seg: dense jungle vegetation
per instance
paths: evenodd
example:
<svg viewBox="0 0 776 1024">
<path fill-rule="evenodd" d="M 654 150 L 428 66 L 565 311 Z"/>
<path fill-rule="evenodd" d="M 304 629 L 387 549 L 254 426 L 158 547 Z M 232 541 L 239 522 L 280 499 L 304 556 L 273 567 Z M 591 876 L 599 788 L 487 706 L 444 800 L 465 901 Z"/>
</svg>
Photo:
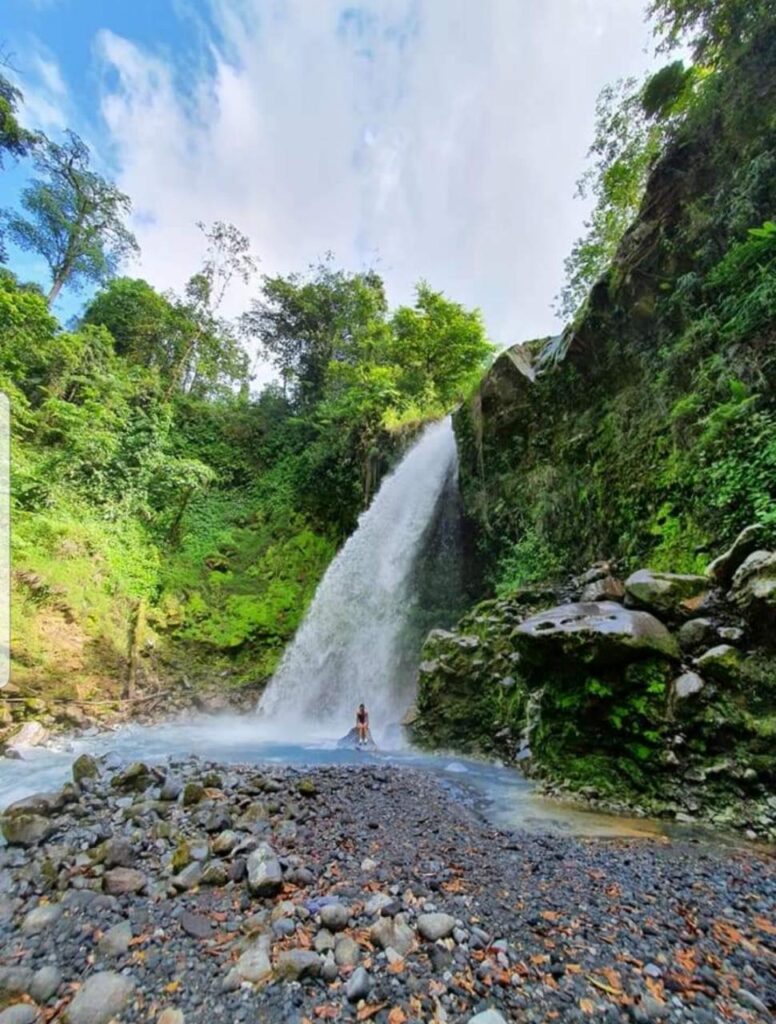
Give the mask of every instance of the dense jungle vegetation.
<svg viewBox="0 0 776 1024">
<path fill-rule="evenodd" d="M 10 397 L 13 421 L 13 683 L 25 693 L 80 698 L 132 691 L 139 675 L 197 683 L 223 672 L 227 686 L 262 683 L 272 672 L 337 547 L 351 530 L 384 473 L 424 421 L 448 411 L 475 383 L 491 350 L 480 318 L 421 282 L 413 306 L 389 310 L 382 281 L 374 271 L 347 273 L 328 259 L 301 274 L 256 278 L 257 264 L 246 237 L 222 222 L 203 229 L 204 261 L 181 294 L 161 294 L 145 281 L 116 275 L 125 258 L 138 248 L 127 226 L 131 200 L 92 169 L 88 148 L 71 132 L 61 144 L 23 130 L 16 116 L 20 93 L 2 80 L 2 154 L 32 160 L 35 174 L 21 197 L 21 209 L 3 213 L 5 238 L 44 257 L 52 274 L 48 296 L 5 267 L 0 274 L 0 388 Z M 61 289 L 97 286 L 76 324 L 60 325 L 49 307 Z M 220 313 L 225 293 L 233 282 L 252 283 L 254 297 L 241 317 L 231 321 Z M 272 360 L 280 382 L 251 390 L 251 352 Z"/>
<path fill-rule="evenodd" d="M 506 356 L 499 359 L 457 422 L 465 503 L 480 529 L 481 551 L 493 588 L 504 596 L 521 585 L 559 577 L 601 558 L 619 559 L 625 569 L 643 565 L 677 571 L 698 571 L 748 523 L 759 522 L 776 534 L 776 116 L 776 21 L 772 4 L 729 0 L 656 0 L 651 6 L 664 50 L 680 41 L 691 47 L 694 64 L 673 60 L 643 83 L 620 83 L 601 94 L 591 167 L 579 184 L 597 200 L 585 234 L 573 247 L 559 304 L 572 320 L 561 337 L 528 342 L 517 359 L 531 368 L 527 376 Z"/>
</svg>

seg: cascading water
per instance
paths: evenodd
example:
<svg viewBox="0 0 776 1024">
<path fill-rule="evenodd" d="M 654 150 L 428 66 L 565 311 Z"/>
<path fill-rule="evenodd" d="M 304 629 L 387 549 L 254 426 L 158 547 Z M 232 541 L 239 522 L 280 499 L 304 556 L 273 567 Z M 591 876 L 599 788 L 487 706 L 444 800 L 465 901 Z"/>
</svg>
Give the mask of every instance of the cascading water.
<svg viewBox="0 0 776 1024">
<path fill-rule="evenodd" d="M 435 544 L 439 561 L 459 572 L 460 554 L 445 558 L 444 545 L 450 546 L 451 528 L 445 528 L 444 503 L 450 500 L 456 465 L 456 447 L 449 418 L 428 428 L 379 490 L 369 509 L 361 517 L 357 528 L 327 570 L 304 621 L 261 700 L 258 710 L 263 718 L 275 721 L 283 735 L 339 735 L 351 728 L 357 704 L 366 703 L 376 736 L 384 735 L 387 727 L 398 722 L 411 701 L 420 640 L 419 623 L 427 628 L 440 622 L 423 622 L 426 600 L 420 601 L 423 574 L 416 571 L 418 562 L 429 559 L 429 544 Z"/>
</svg>

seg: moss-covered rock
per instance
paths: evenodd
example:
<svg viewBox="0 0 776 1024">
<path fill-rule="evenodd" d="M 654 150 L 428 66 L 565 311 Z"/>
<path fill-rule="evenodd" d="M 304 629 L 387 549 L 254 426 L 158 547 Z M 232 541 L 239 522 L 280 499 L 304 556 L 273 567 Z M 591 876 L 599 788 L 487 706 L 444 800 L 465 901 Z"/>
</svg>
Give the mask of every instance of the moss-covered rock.
<svg viewBox="0 0 776 1024">
<path fill-rule="evenodd" d="M 679 651 L 677 641 L 662 622 L 646 612 L 627 609 L 614 602 L 574 603 L 559 606 L 529 617 L 516 627 L 513 636 L 516 649 L 530 662 L 539 667 L 569 659 L 590 665 L 618 665 L 643 657 L 658 655 L 670 659 L 678 658 Z"/>
<path fill-rule="evenodd" d="M 709 591 L 709 582 L 706 576 L 652 571 L 648 569 L 641 569 L 630 575 L 625 582 L 626 595 L 638 607 L 645 608 L 653 612 L 673 617 L 690 615 L 697 611 Z"/>
</svg>

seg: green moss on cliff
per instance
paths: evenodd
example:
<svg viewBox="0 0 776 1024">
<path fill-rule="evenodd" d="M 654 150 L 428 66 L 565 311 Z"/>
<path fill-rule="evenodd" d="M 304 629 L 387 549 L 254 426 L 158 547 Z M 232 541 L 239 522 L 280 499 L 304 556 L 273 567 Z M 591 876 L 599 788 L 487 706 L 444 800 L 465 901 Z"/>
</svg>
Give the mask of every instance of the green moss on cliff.
<svg viewBox="0 0 776 1024">
<path fill-rule="evenodd" d="M 715 76 L 673 137 L 651 176 L 639 218 L 623 239 L 613 266 L 593 290 L 580 316 L 562 338 L 545 340 L 501 355 L 471 402 L 454 421 L 461 454 L 461 485 L 467 512 L 479 528 L 481 549 L 494 588 L 505 593 L 512 583 L 556 574 L 605 557 L 680 571 L 695 571 L 751 521 L 776 524 L 776 226 L 768 220 L 776 209 L 776 83 L 764 70 L 776 63 L 776 30 L 771 24 L 726 69 Z"/>
</svg>

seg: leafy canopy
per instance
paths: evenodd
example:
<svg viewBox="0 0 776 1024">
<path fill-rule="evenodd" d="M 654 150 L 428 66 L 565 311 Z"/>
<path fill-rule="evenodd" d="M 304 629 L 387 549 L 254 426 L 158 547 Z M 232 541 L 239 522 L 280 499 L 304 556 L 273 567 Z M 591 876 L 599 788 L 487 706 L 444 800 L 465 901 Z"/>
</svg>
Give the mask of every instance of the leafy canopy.
<svg viewBox="0 0 776 1024">
<path fill-rule="evenodd" d="M 36 154 L 35 165 L 40 175 L 23 191 L 21 203 L 28 217 L 7 209 L 3 215 L 9 237 L 22 249 L 40 254 L 48 265 L 53 280 L 47 300 L 52 303 L 65 285 L 78 289 L 86 282 L 101 283 L 113 276 L 122 261 L 139 250 L 135 239 L 124 223 L 131 210 L 131 201 L 118 188 L 91 169 L 88 148 L 75 133 L 68 131 L 63 145 L 46 140 Z"/>
</svg>

